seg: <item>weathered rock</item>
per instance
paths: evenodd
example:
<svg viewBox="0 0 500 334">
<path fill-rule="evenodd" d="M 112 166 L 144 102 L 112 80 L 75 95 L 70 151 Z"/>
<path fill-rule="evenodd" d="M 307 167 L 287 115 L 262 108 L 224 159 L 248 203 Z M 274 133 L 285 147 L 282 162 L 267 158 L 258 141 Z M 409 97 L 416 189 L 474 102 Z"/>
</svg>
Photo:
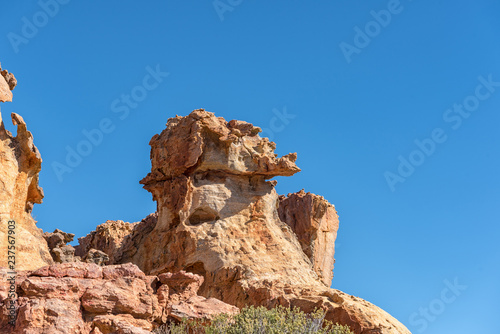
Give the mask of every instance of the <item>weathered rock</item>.
<svg viewBox="0 0 500 334">
<path fill-rule="evenodd" d="M 17 85 L 17 81 L 12 73 L 10 73 L 6 70 L 2 70 L 1 65 L 0 63 L 0 102 L 8 102 L 12 101 L 12 92 L 11 92 L 15 87 Z"/>
<path fill-rule="evenodd" d="M 116 263 L 132 261 L 149 275 L 184 270 L 205 277 L 200 289 L 200 295 L 208 298 L 215 297 L 227 303 L 241 307 L 250 304 L 271 307 L 278 305 L 301 307 L 306 312 L 313 311 L 316 306 L 327 310 L 327 319 L 348 325 L 358 334 L 379 333 L 404 334 L 409 332 L 402 324 L 377 307 L 363 300 L 326 287 L 331 282 L 333 263 L 334 243 L 338 226 L 336 211 L 327 201 L 316 195 L 300 193 L 281 199 L 281 222 L 278 212 L 279 199 L 274 188 L 275 181 L 265 181 L 275 176 L 289 176 L 300 170 L 295 164 L 296 154 L 290 154 L 278 159 L 274 153 L 275 144 L 258 136 L 259 129 L 248 123 L 239 121 L 228 122 L 203 110 L 195 110 L 189 116 L 170 119 L 165 130 L 159 135 L 155 135 L 150 142 L 152 166 L 151 172 L 141 181 L 157 203 L 157 223 L 142 228 L 143 233 L 140 237 L 120 236 L 120 254 L 113 254 Z M 187 308 L 174 311 L 178 316 L 189 313 Z M 139 229 L 146 224 L 142 221 L 133 228 Z M 176 294 L 171 289 L 169 298 Z"/>
<path fill-rule="evenodd" d="M 171 274 L 165 273 L 161 278 L 147 276 L 131 263 L 101 267 L 91 263 L 73 262 L 46 266 L 35 271 L 18 272 L 15 282 L 18 297 L 15 306 L 17 310 L 17 320 L 14 327 L 9 324 L 9 307 L 11 300 L 8 296 L 10 286 L 8 281 L 9 273 L 7 269 L 0 269 L 0 333 L 74 333 L 78 334 L 119 333 L 147 333 L 170 318 L 178 319 L 181 315 L 194 318 L 208 318 L 220 313 L 233 313 L 238 312 L 237 308 L 217 300 L 208 299 L 196 295 L 197 284 L 191 283 L 203 281 L 201 277 L 189 273 Z M 175 290 L 175 298 L 170 298 L 168 285 L 160 281 L 171 283 Z"/>
<path fill-rule="evenodd" d="M 74 247 L 70 245 L 65 245 L 69 242 L 73 241 L 74 235 L 70 233 L 66 233 L 58 229 L 51 233 L 47 232 L 43 233 L 43 236 L 47 242 L 52 258 L 56 263 L 65 263 L 72 262 L 80 260 L 74 256 L 75 251 Z"/>
<path fill-rule="evenodd" d="M 18 317 L 14 329 L 9 325 L 2 327 L 3 333 L 19 333 L 62 334 L 73 333 L 78 334 L 89 333 L 89 325 L 84 322 L 78 304 L 66 300 L 58 299 L 40 298 L 42 299 L 26 298 L 22 296 L 18 312 Z"/>
<path fill-rule="evenodd" d="M 204 280 L 202 276 L 182 271 L 174 273 L 165 273 L 158 275 L 158 279 L 163 285 L 158 290 L 158 298 L 160 303 L 167 299 L 163 295 L 168 295 L 168 301 L 172 304 L 169 310 L 169 315 L 176 320 L 180 320 L 184 318 L 193 319 L 210 318 L 221 313 L 230 314 L 236 314 L 240 311 L 237 307 L 224 303 L 214 298 L 206 298 L 196 295 Z M 164 288 L 168 286 L 168 290 Z"/>
<path fill-rule="evenodd" d="M 31 215 L 33 204 L 42 202 L 43 194 L 42 188 L 37 185 L 42 161 L 39 151 L 33 143 L 33 136 L 27 129 L 24 121 L 21 116 L 12 113 L 12 121 L 17 127 L 17 133 L 15 137 L 5 129 L 0 113 L 0 248 L 7 250 L 10 241 L 15 247 L 16 259 L 15 268 L 21 270 L 36 269 L 53 262 L 46 242 L 42 235 L 42 231 L 36 227 L 36 223 Z M 0 267 L 8 267 L 7 252 L 0 252 Z M 15 224 L 15 234 L 11 234 L 9 240 L 7 233 Z M 14 225 L 8 221 L 15 221 Z M 0 83 L 4 79 L 0 78 Z"/>
<path fill-rule="evenodd" d="M 237 307 L 227 304 L 215 298 L 206 298 L 199 296 L 193 296 L 193 297 L 180 301 L 172 305 L 170 309 L 170 317 L 171 317 L 177 320 L 182 320 L 183 318 L 192 319 L 210 319 L 222 313 L 232 315 L 236 314 L 240 311 Z"/>
<path fill-rule="evenodd" d="M 158 279 L 162 284 L 166 284 L 169 288 L 169 295 L 171 300 L 186 300 L 197 295 L 197 293 L 204 280 L 202 276 L 191 273 L 187 273 L 184 271 L 173 273 L 165 273 L 158 275 Z"/>
<path fill-rule="evenodd" d="M 100 331 L 94 333 L 111 334 L 150 334 L 153 327 L 151 323 L 145 320 L 141 319 L 136 319 L 130 315 L 127 314 L 123 315 L 104 315 L 96 316 L 93 321 L 94 326 Z"/>
<path fill-rule="evenodd" d="M 94 249 L 90 249 L 83 259 L 84 262 L 90 263 L 94 263 L 101 266 L 107 264 L 109 260 L 109 256 L 105 253 L 102 251 Z"/>
<path fill-rule="evenodd" d="M 71 233 L 67 233 L 62 231 L 58 229 L 55 229 L 53 233 L 45 232 L 43 235 L 47 242 L 49 249 L 53 250 L 52 249 L 57 247 L 61 247 L 72 241 L 73 241 L 75 235 Z"/>
<path fill-rule="evenodd" d="M 120 263 L 123 254 L 136 248 L 143 238 L 153 229 L 156 224 L 158 214 L 154 213 L 145 218 L 141 222 L 133 223 L 129 223 L 121 221 L 113 221 L 109 220 L 97 227 L 96 230 L 90 233 L 86 236 L 78 239 L 79 243 L 76 247 L 76 255 L 83 257 L 92 249 L 96 249 L 105 252 L 109 257 L 108 263 Z"/>
<path fill-rule="evenodd" d="M 139 278 L 145 280 L 146 276 L 135 264 L 129 263 L 117 265 L 110 265 L 103 268 L 103 277 L 110 280 L 115 279 L 122 277 Z"/>
<path fill-rule="evenodd" d="M 94 284 L 92 287 L 86 290 L 82 297 L 82 306 L 87 312 L 97 314 L 130 314 L 136 318 L 141 319 L 151 319 L 155 318 L 155 313 L 160 312 L 156 296 L 153 299 L 153 291 L 149 291 L 145 281 L 137 278 L 132 278 L 121 278 L 110 280 L 103 280 Z"/>
<path fill-rule="evenodd" d="M 57 264 L 43 267 L 31 273 L 31 276 L 48 277 L 54 277 L 58 278 L 65 277 L 81 278 L 98 279 L 103 279 L 103 268 L 100 267 L 94 264 L 83 263 L 79 262 L 73 262 L 69 263 Z"/>
<path fill-rule="evenodd" d="M 107 261 L 116 265 L 100 267 L 94 263 L 71 262 L 40 267 L 52 263 L 47 242 L 51 244 L 54 258 L 61 262 L 71 261 L 74 252 L 66 243 L 71 236 L 57 230 L 45 240 L 30 215 L 33 203 L 40 203 L 43 195 L 37 181 L 42 160 L 21 117 L 13 113 L 13 122 L 19 127 L 15 138 L 0 124 L 0 201 L 1 236 L 5 241 L 8 221 L 14 219 L 16 223 L 16 236 L 24 242 L 18 245 L 18 269 L 37 269 L 33 272 L 22 272 L 16 277 L 18 320 L 14 329 L 8 325 L 9 286 L 5 278 L 0 283 L 0 333 L 140 333 L 150 330 L 168 318 L 209 318 L 218 313 L 235 313 L 238 309 L 231 305 L 297 306 L 309 313 L 318 307 L 325 308 L 328 320 L 348 325 L 358 334 L 408 334 L 409 330 L 384 311 L 364 300 L 327 287 L 332 277 L 334 246 L 338 224 L 338 218 L 334 207 L 321 197 L 301 192 L 280 198 L 274 188 L 276 181 L 266 181 L 274 176 L 289 176 L 301 170 L 295 165 L 296 155 L 291 153 L 279 159 L 274 153 L 275 144 L 259 136 L 260 129 L 242 121 L 227 121 L 203 110 L 196 110 L 187 116 L 170 119 L 165 130 L 151 139 L 152 170 L 141 182 L 157 202 L 157 212 L 138 223 L 129 224 L 121 221 L 108 221 L 81 240 L 76 252 L 87 261 L 102 264 Z M 7 271 L 0 271 L 0 276 L 8 277 Z M 12 85 L 10 76 L 5 82 Z"/>
<path fill-rule="evenodd" d="M 303 251 L 311 261 L 314 270 L 323 281 L 328 288 L 330 286 L 333 276 L 335 245 L 339 223 L 338 216 L 334 206 L 320 196 L 302 191 L 279 197 L 280 201 L 278 211 L 280 219 L 292 228 L 300 243 Z"/>
<path fill-rule="evenodd" d="M 70 245 L 63 245 L 63 246 L 55 248 L 51 250 L 51 255 L 54 261 L 58 263 L 62 263 L 75 262 L 75 255 L 74 257 L 75 249 Z"/>
</svg>

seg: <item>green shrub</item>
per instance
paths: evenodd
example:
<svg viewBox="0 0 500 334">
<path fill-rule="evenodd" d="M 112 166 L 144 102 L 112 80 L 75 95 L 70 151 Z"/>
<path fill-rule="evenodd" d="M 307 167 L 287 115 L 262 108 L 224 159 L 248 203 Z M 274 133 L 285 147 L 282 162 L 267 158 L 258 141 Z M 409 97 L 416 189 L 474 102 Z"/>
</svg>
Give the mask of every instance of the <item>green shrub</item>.
<svg viewBox="0 0 500 334">
<path fill-rule="evenodd" d="M 153 333 L 162 334 L 183 334 L 187 333 L 192 334 L 352 334 L 348 326 L 335 325 L 324 320 L 324 311 L 318 310 L 310 314 L 306 314 L 297 308 L 290 309 L 280 306 L 276 308 L 269 310 L 263 307 L 255 307 L 251 306 L 241 310 L 238 315 L 232 316 L 223 314 L 216 317 L 208 324 L 202 322 L 190 320 L 184 320 L 178 324 L 166 324 L 158 329 Z"/>
</svg>

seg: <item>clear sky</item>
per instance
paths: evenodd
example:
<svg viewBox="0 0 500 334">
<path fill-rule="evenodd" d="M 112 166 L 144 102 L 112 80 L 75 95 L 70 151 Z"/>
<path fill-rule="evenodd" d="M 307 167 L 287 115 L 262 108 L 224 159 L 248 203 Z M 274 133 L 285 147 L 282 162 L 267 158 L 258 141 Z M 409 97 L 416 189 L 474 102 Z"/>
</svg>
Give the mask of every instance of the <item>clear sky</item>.
<svg viewBox="0 0 500 334">
<path fill-rule="evenodd" d="M 366 299 L 391 313 L 415 333 L 498 333 L 500 257 L 499 247 L 500 171 L 500 2 L 492 0 L 460 1 L 401 0 L 381 1 L 338 0 L 334 1 L 277 0 L 157 1 L 65 1 L 46 0 L 9 2 L 1 7 L 0 62 L 17 76 L 19 84 L 14 91 L 14 102 L 2 105 L 3 120 L 10 121 L 9 112 L 22 114 L 44 159 L 40 180 L 46 196 L 43 205 L 35 205 L 34 215 L 43 231 L 59 228 L 83 236 L 108 219 L 136 222 L 156 209 L 150 194 L 137 183 L 150 169 L 148 140 L 164 128 L 167 119 L 202 107 L 228 119 L 246 120 L 265 129 L 264 133 L 277 143 L 277 154 L 297 152 L 301 172 L 290 178 L 278 178 L 277 192 L 285 194 L 303 189 L 324 196 L 337 207 L 340 217 L 333 287 Z"/>
</svg>

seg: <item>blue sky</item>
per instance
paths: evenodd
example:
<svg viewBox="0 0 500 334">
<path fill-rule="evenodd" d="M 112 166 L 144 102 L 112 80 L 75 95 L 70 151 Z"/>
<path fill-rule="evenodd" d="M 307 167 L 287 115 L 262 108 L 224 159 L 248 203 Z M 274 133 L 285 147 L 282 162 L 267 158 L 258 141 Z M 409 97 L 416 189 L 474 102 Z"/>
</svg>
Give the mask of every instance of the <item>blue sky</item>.
<svg viewBox="0 0 500 334">
<path fill-rule="evenodd" d="M 40 228 L 48 232 L 56 228 L 82 236 L 110 218 L 136 222 L 156 209 L 150 194 L 137 183 L 150 169 L 148 140 L 163 129 L 168 118 L 202 107 L 228 119 L 246 120 L 266 129 L 265 134 L 277 143 L 277 154 L 296 152 L 302 172 L 290 178 L 278 178 L 277 192 L 285 194 L 303 189 L 324 196 L 338 208 L 340 222 L 333 287 L 373 302 L 396 317 L 415 333 L 493 333 L 497 331 L 500 267 L 499 228 L 500 110 L 500 2 L 490 0 L 450 2 L 416 1 L 262 1 L 233 0 L 207 1 L 62 1 L 46 0 L 8 3 L 1 10 L 0 62 L 17 76 L 19 84 L 14 91 L 14 102 L 2 105 L 4 121 L 12 111 L 23 115 L 44 159 L 40 182 L 46 194 L 43 205 L 35 205 L 34 214 Z M 86 153 L 82 158 L 67 161 L 68 149 Z M 92 136 L 95 144 L 87 145 L 85 133 Z"/>
</svg>

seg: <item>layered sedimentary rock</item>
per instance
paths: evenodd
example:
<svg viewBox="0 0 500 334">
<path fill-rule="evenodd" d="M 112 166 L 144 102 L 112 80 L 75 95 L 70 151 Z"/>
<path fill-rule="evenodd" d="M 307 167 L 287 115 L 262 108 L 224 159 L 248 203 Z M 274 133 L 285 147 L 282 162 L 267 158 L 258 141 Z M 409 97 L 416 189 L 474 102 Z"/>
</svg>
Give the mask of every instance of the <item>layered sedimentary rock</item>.
<svg viewBox="0 0 500 334">
<path fill-rule="evenodd" d="M 239 307 L 251 304 L 272 307 L 277 305 L 298 306 L 308 313 L 318 306 L 327 310 L 327 319 L 349 325 L 357 334 L 380 333 L 402 334 L 409 332 L 404 326 L 381 309 L 363 300 L 329 288 L 332 276 L 334 243 L 338 227 L 338 217 L 334 207 L 321 197 L 301 192 L 280 198 L 274 189 L 275 181 L 268 181 L 271 177 L 292 175 L 300 170 L 295 164 L 296 155 L 291 153 L 279 159 L 274 152 L 275 144 L 259 136 L 260 129 L 246 122 L 225 120 L 201 109 L 193 111 L 189 116 L 169 119 L 166 130 L 151 139 L 152 170 L 141 182 L 157 203 L 157 219 L 153 222 L 143 222 L 129 226 L 109 221 L 84 239 L 84 248 L 94 247 L 100 244 L 113 244 L 111 257 L 118 263 L 133 262 L 150 275 L 183 270 L 203 276 L 204 280 L 199 293 L 206 297 L 213 297 Z M 103 231 L 117 227 L 121 231 L 112 233 L 111 243 L 103 242 L 110 233 Z"/>
<path fill-rule="evenodd" d="M 183 316 L 191 318 L 208 318 L 220 313 L 234 314 L 239 310 L 233 306 L 217 301 L 210 300 L 197 295 L 197 290 L 203 279 L 199 276 L 183 272 L 174 274 L 166 273 L 158 277 L 145 275 L 137 266 L 130 264 L 100 267 L 94 264 L 73 262 L 43 267 L 33 272 L 21 272 L 17 274 L 16 284 L 19 297 L 16 302 L 17 311 L 17 320 L 15 326 L 10 325 L 7 307 L 8 275 L 5 270 L 0 270 L 0 333 L 7 333 L 71 334 L 148 333 L 169 318 L 177 319 Z"/>
<path fill-rule="evenodd" d="M 93 249 L 101 250 L 109 256 L 108 263 L 112 264 L 123 263 L 122 258 L 127 258 L 129 253 L 134 253 L 139 245 L 142 243 L 143 238 L 147 236 L 154 228 L 157 222 L 157 214 L 155 213 L 149 215 L 140 222 L 132 223 L 124 222 L 120 220 L 116 221 L 109 220 L 99 226 L 93 231 L 86 236 L 78 239 L 79 243 L 76 247 L 76 255 L 83 258 Z"/>
<path fill-rule="evenodd" d="M 348 325 L 358 334 L 381 333 L 402 334 L 409 333 L 406 328 L 384 311 L 364 300 L 330 288 L 334 258 L 334 244 L 338 228 L 338 217 L 334 207 L 323 198 L 303 191 L 279 197 L 274 188 L 276 181 L 268 181 L 275 176 L 290 176 L 301 170 L 295 165 L 296 155 L 291 154 L 278 158 L 274 152 L 275 144 L 259 136 L 260 129 L 249 123 L 234 120 L 229 122 L 201 109 L 186 116 L 169 119 L 166 130 L 151 139 L 152 170 L 141 182 L 157 203 L 157 211 L 140 222 L 131 224 L 120 221 L 108 221 L 82 239 L 75 250 L 68 244 L 74 236 L 59 230 L 42 235 L 30 214 L 34 203 L 41 203 L 44 194 L 38 184 L 41 158 L 23 119 L 14 113 L 11 118 L 18 129 L 15 138 L 0 121 L 0 247 L 7 249 L 8 221 L 16 221 L 16 269 L 27 269 L 18 273 L 15 284 L 19 297 L 16 302 L 18 320 L 13 328 L 8 323 L 8 293 L 7 269 L 0 270 L 0 333 L 145 333 L 169 319 L 192 318 L 206 318 L 218 313 L 235 313 L 238 309 L 230 305 L 298 306 L 308 313 L 319 306 L 327 311 L 327 319 Z M 0 69 L 0 102 L 11 101 L 16 79 L 9 73 Z M 7 267 L 7 252 L 0 254 L 0 267 Z"/>
<path fill-rule="evenodd" d="M 338 216 L 334 206 L 321 196 L 307 193 L 302 190 L 300 192 L 278 197 L 280 201 L 278 211 L 280 219 L 292 228 L 300 243 L 303 251 L 311 261 L 314 270 L 325 284 L 325 285 L 330 286 L 333 276 L 335 246 L 335 242 L 339 225 Z"/>
<path fill-rule="evenodd" d="M 15 255 L 15 267 L 19 269 L 35 269 L 53 262 L 41 231 L 36 227 L 36 223 L 31 215 L 34 203 L 41 203 L 43 196 L 42 188 L 37 184 L 42 160 L 39 152 L 33 142 L 33 136 L 28 130 L 22 117 L 12 112 L 12 123 L 17 126 L 17 134 L 15 138 L 5 127 L 0 112 L 0 249 L 5 250 L 0 253 L 0 267 L 6 267 L 14 264 L 13 262 L 8 263 L 8 255 L 7 250 L 8 246 L 14 246 Z M 15 87 L 16 81 L 13 75 L 4 70 L 0 78 L 0 102 L 9 101 L 13 98 L 10 90 Z M 15 233 L 11 234 L 8 240 L 9 226 Z"/>
<path fill-rule="evenodd" d="M 61 263 L 74 262 L 80 259 L 74 257 L 75 250 L 72 246 L 66 244 L 72 241 L 75 235 L 71 233 L 66 233 L 56 228 L 52 233 L 47 232 L 43 233 L 43 236 L 47 242 L 52 258 L 56 263 Z"/>
<path fill-rule="evenodd" d="M 2 70 L 1 63 L 0 65 L 0 102 L 8 102 L 12 101 L 13 96 L 11 91 L 14 89 L 17 84 L 17 81 L 12 73 L 10 73 L 6 70 Z"/>
</svg>

